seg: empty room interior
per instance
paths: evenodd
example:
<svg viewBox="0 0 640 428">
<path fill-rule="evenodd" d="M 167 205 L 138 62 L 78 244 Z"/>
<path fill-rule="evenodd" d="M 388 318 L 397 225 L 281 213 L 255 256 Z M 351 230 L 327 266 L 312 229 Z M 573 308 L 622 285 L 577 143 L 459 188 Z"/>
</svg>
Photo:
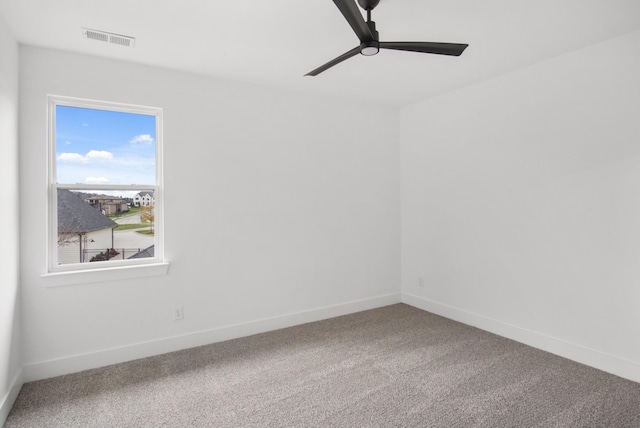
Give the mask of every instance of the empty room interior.
<svg viewBox="0 0 640 428">
<path fill-rule="evenodd" d="M 249 2 L 173 1 L 108 2 L 0 0 L 0 180 L 3 184 L 0 247 L 0 425 L 15 426 L 275 426 L 535 426 L 589 426 L 589 417 L 609 426 L 639 426 L 640 376 L 640 2 L 633 0 L 511 3 L 507 1 L 338 0 Z M 130 152 L 153 143 L 153 182 L 117 182 L 132 195 L 156 194 L 155 227 L 149 248 L 134 257 L 88 263 L 62 263 L 60 190 L 107 193 L 115 183 L 99 176 L 98 163 L 117 163 L 120 151 L 81 150 L 79 142 L 60 133 L 64 105 L 143 113 L 154 118 L 154 137 L 139 132 L 126 141 Z M 135 384 L 140 398 L 157 379 L 190 374 L 187 352 L 196 352 L 194 367 L 213 370 L 192 384 L 205 397 L 229 371 L 218 364 L 232 364 L 240 379 L 228 380 L 223 399 L 209 412 L 204 404 L 188 418 L 190 398 L 172 400 L 172 412 L 133 423 L 122 409 L 77 386 L 87 400 L 97 400 L 71 423 L 56 409 L 63 399 L 37 407 L 63 389 L 46 382 L 80 382 L 87 373 L 96 387 L 145 360 L 162 367 Z M 565 363 L 573 380 L 624 386 L 574 393 L 541 392 Z M 455 387 L 435 389 L 431 368 L 456 367 L 457 354 L 469 359 L 456 373 L 471 373 Z M 472 405 L 473 393 L 461 398 L 461 388 L 479 388 L 482 357 L 501 383 Z M 543 415 L 530 408 L 531 392 L 563 401 Z M 62 171 L 72 163 L 86 173 L 86 181 L 62 179 Z M 326 353 L 327 362 L 312 361 L 293 375 L 294 363 Z M 524 381 L 512 380 L 508 370 L 527 373 Z M 517 357 L 525 353 L 535 363 L 518 366 Z M 449 397 L 459 410 L 441 410 Z M 332 402 L 333 387 L 347 398 Z M 624 399 L 607 396 L 612 390 L 624 391 Z M 249 366 L 261 354 L 273 359 Z M 178 377 L 175 388 L 191 386 Z M 519 424 L 505 422 L 511 411 Z M 143 166 L 124 162 L 130 171 Z"/>
</svg>

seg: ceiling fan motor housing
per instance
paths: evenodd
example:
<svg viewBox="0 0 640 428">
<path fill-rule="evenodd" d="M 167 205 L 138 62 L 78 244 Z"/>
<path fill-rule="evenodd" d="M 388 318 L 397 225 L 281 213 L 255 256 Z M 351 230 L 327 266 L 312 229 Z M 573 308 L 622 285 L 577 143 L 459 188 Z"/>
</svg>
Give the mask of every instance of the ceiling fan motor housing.
<svg viewBox="0 0 640 428">
<path fill-rule="evenodd" d="M 360 53 L 365 56 L 371 56 L 376 55 L 379 51 L 379 42 L 376 40 L 372 40 L 370 41 L 366 41 L 361 43 L 360 46 Z"/>
<path fill-rule="evenodd" d="M 376 26 L 374 21 L 369 20 L 366 23 L 370 30 L 373 38 L 373 40 L 362 41 L 360 45 L 360 53 L 365 56 L 371 56 L 376 55 L 379 51 L 379 34 L 377 30 L 376 31 Z"/>
</svg>

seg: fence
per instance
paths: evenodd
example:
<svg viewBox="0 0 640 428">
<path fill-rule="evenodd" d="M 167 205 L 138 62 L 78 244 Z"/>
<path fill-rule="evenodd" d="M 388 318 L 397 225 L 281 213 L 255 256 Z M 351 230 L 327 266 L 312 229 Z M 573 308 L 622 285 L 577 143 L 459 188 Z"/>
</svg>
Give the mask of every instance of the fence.
<svg viewBox="0 0 640 428">
<path fill-rule="evenodd" d="M 83 258 L 82 262 L 104 261 L 111 260 L 123 260 L 145 251 L 145 248 L 112 248 L 110 249 L 83 249 Z M 150 257 L 150 255 L 141 254 L 141 257 Z"/>
</svg>

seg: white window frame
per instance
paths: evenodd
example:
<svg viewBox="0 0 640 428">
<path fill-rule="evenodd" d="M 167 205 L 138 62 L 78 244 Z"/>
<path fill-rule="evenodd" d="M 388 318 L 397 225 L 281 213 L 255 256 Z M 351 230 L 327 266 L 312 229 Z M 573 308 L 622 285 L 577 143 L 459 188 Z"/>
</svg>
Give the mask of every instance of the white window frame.
<svg viewBox="0 0 640 428">
<path fill-rule="evenodd" d="M 162 108 L 93 100 L 64 96 L 48 95 L 48 213 L 47 236 L 47 268 L 44 277 L 50 277 L 51 285 L 64 285 L 78 283 L 104 281 L 164 274 L 168 271 L 168 264 L 164 259 L 164 194 L 162 147 L 163 138 L 162 131 Z M 56 160 L 56 106 L 65 106 L 148 115 L 155 116 L 156 185 L 119 184 L 108 185 L 57 183 Z M 89 263 L 58 264 L 58 220 L 57 189 L 121 191 L 125 190 L 142 191 L 153 190 L 155 199 L 154 212 L 155 243 L 154 257 Z"/>
</svg>

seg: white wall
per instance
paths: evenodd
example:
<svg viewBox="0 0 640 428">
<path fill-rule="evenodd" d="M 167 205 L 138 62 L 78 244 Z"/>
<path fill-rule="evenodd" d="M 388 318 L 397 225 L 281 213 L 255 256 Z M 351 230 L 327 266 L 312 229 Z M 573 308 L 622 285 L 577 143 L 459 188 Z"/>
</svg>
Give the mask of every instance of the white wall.
<svg viewBox="0 0 640 428">
<path fill-rule="evenodd" d="M 2 183 L 2 207 L 0 211 L 0 295 L 0 425 L 3 424 L 22 384 L 21 333 L 21 310 L 19 286 L 18 195 L 18 75 L 18 44 L 9 31 L 4 20 L 0 17 L 0 104 L 0 183 Z"/>
<path fill-rule="evenodd" d="M 640 127 L 637 120 L 640 109 L 640 33 L 626 36 L 402 109 L 399 119 L 394 109 L 344 104 L 198 76 L 31 47 L 21 48 L 20 99 L 21 270 L 23 291 L 25 379 L 36 379 L 312 320 L 397 301 L 402 249 L 402 298 L 409 303 L 449 316 L 636 380 L 640 380 L 640 325 L 639 250 Z M 168 275 L 124 281 L 53 287 L 41 276 L 45 268 L 45 234 L 46 94 L 65 95 L 163 107 L 165 111 L 166 250 L 171 266 Z M 19 347 L 12 345 L 10 355 L 0 357 L 13 362 L 8 374 L 19 370 Z M 184 306 L 185 320 L 173 322 L 173 307 Z M 7 337 L 16 342 L 16 326 Z"/>
<path fill-rule="evenodd" d="M 640 85 L 640 31 L 575 52 L 500 77 L 404 108 L 400 113 L 402 192 L 402 290 L 406 302 L 485 328 L 601 368 L 640 382 Z"/>
<path fill-rule="evenodd" d="M 400 301 L 398 111 L 364 105 L 351 105 L 159 69 L 31 47 L 21 47 L 21 139 L 22 279 L 23 283 L 25 378 L 30 380 L 227 338 Z M 52 287 L 40 275 L 45 271 L 46 131 L 46 94 L 61 95 L 164 107 L 164 123 L 166 255 L 171 264 L 168 275 L 124 281 Z M 173 321 L 173 308 L 184 305 L 184 321 Z"/>
</svg>

